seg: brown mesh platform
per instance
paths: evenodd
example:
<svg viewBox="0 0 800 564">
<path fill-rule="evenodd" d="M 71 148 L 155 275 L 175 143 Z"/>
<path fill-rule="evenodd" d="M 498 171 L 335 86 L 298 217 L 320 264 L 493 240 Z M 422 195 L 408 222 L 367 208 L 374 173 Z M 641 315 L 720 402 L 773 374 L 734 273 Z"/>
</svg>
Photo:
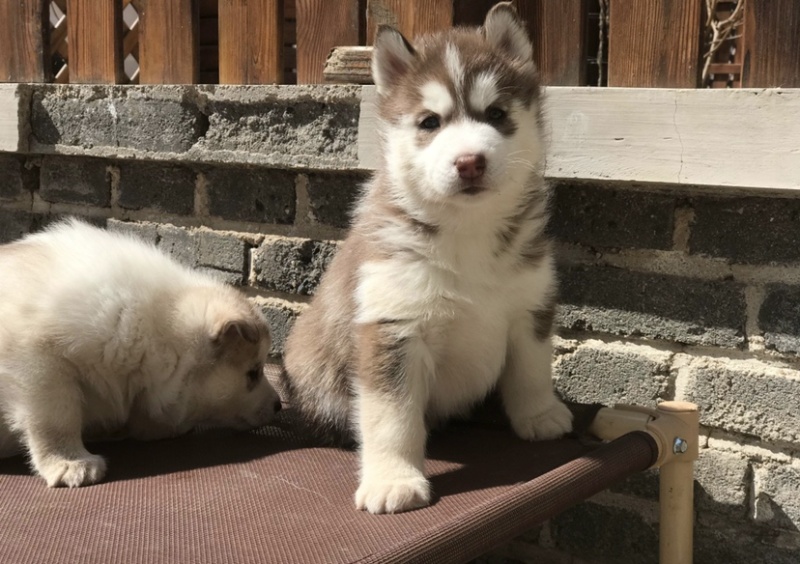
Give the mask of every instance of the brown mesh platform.
<svg viewBox="0 0 800 564">
<path fill-rule="evenodd" d="M 487 551 L 626 476 L 649 467 L 656 457 L 656 447 L 646 433 L 632 433 L 602 447 L 573 439 L 536 443 L 518 441 L 508 429 L 463 423 L 438 434 L 431 440 L 427 468 L 437 497 L 431 507 L 403 514 L 375 516 L 353 509 L 357 464 L 355 452 L 315 447 L 275 426 L 255 433 L 195 435 L 173 440 L 147 443 L 125 442 L 92 445 L 91 450 L 108 456 L 109 472 L 105 483 L 78 489 L 48 489 L 41 479 L 31 476 L 22 457 L 0 460 L 0 562 L 10 564 L 54 562 L 99 563 L 225 563 L 464 562 Z"/>
</svg>

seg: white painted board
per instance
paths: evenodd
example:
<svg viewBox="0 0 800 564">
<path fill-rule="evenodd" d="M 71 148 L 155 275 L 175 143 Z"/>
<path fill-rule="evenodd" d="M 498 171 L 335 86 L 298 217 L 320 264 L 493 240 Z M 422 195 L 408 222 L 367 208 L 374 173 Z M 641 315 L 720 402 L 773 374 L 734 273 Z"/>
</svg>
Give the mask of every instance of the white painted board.
<svg viewBox="0 0 800 564">
<path fill-rule="evenodd" d="M 22 129 L 20 126 L 23 115 L 28 113 L 21 111 L 21 97 L 22 85 L 14 83 L 0 83 L 0 151 L 14 152 L 27 150 L 27 139 L 22 139 L 20 133 Z"/>
</svg>

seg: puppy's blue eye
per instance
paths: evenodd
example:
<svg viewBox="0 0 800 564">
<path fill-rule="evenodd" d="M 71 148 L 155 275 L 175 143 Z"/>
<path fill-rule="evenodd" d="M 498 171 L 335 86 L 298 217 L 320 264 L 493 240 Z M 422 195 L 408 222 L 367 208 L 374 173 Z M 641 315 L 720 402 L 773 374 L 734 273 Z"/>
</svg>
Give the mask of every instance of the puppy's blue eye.
<svg viewBox="0 0 800 564">
<path fill-rule="evenodd" d="M 507 113 L 503 110 L 497 107 L 489 107 L 486 111 L 486 118 L 490 121 L 501 121 L 506 117 Z"/>
<path fill-rule="evenodd" d="M 432 115 L 427 117 L 420 123 L 419 128 L 426 130 L 434 130 L 440 128 L 440 119 L 436 116 Z"/>
</svg>

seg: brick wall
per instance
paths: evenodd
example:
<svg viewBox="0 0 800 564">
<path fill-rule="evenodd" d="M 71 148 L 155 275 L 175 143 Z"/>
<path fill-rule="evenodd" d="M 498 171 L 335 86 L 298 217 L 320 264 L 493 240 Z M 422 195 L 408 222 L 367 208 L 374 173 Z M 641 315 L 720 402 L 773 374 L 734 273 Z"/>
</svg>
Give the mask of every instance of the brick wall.
<svg viewBox="0 0 800 564">
<path fill-rule="evenodd" d="M 664 399 L 692 400 L 702 407 L 702 451 L 696 474 L 696 561 L 706 563 L 797 562 L 800 551 L 800 353 L 800 200 L 761 193 L 711 193 L 684 187 L 565 183 L 554 186 L 550 231 L 557 241 L 561 297 L 554 368 L 558 389 L 567 399 L 582 402 L 653 404 Z M 217 93 L 216 103 L 166 99 L 163 111 L 178 116 L 162 142 L 176 143 L 164 157 L 154 143 L 146 150 L 130 141 L 131 153 L 113 147 L 113 141 L 69 123 L 67 101 L 84 95 L 72 89 L 52 100 L 46 87 L 33 103 L 30 152 L 0 154 L 0 242 L 10 241 L 64 214 L 76 214 L 113 229 L 132 231 L 183 261 L 245 288 L 264 308 L 275 337 L 274 356 L 278 362 L 287 330 L 313 293 L 348 224 L 348 212 L 367 173 L 355 170 L 351 111 L 349 125 L 325 117 L 330 91 L 321 102 L 303 94 L 307 108 L 289 114 L 297 121 L 286 135 L 292 148 L 274 147 L 279 121 L 269 117 L 299 106 L 286 97 L 256 102 L 256 109 Z M 657 558 L 657 474 L 646 472 L 550 521 L 481 561 L 486 562 L 655 562 Z M 331 136 L 331 127 L 350 128 L 346 143 L 313 144 L 307 137 Z M 147 105 L 148 120 L 164 118 Z M 45 121 L 36 103 L 53 115 Z"/>
</svg>

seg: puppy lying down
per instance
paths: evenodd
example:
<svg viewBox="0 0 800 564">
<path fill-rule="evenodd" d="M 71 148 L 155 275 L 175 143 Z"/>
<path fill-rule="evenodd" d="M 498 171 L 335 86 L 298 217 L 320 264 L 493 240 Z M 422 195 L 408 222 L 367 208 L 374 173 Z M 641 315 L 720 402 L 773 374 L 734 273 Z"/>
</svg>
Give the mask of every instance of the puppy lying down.
<svg viewBox="0 0 800 564">
<path fill-rule="evenodd" d="M 0 457 L 26 448 L 33 468 L 51 486 L 82 486 L 101 480 L 107 467 L 103 458 L 87 451 L 82 437 L 127 436 L 140 439 L 154 439 L 181 434 L 200 424 L 246 429 L 265 424 L 280 406 L 277 395 L 262 373 L 271 343 L 265 317 L 242 294 L 206 275 L 181 266 L 150 245 L 121 234 L 107 232 L 73 219 L 61 222 L 43 232 L 0 247 Z"/>
</svg>

